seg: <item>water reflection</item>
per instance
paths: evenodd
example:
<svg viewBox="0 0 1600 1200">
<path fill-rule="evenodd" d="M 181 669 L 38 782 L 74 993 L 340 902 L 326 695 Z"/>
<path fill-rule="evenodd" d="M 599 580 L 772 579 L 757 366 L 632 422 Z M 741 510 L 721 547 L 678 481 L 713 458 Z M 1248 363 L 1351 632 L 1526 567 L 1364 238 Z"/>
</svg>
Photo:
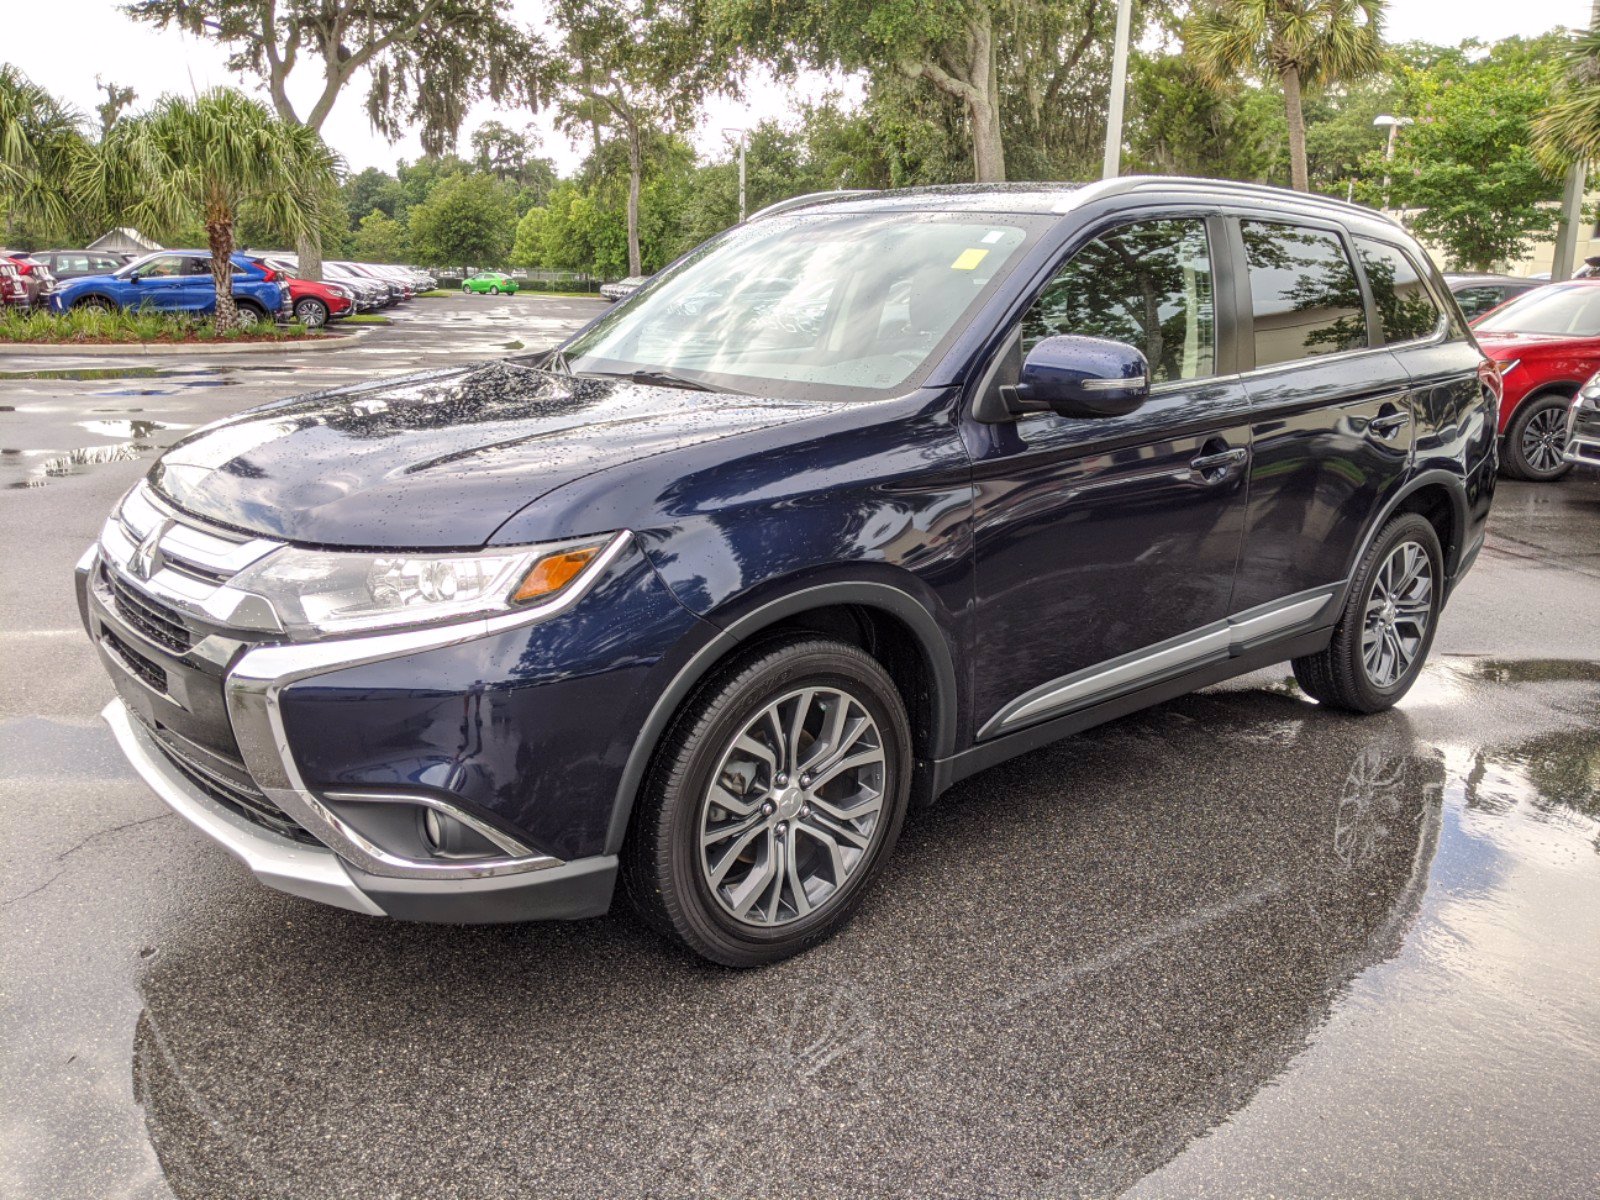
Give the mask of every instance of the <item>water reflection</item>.
<svg viewBox="0 0 1600 1200">
<path fill-rule="evenodd" d="M 1444 769 L 1438 754 L 1417 751 L 1400 714 L 1348 723 L 1282 696 L 1247 692 L 1200 695 L 1053 747 L 980 776 L 913 821 L 872 905 L 843 936 L 798 961 L 755 974 L 718 972 L 674 954 L 622 917 L 578 924 L 461 930 L 378 923 L 246 889 L 216 896 L 210 918 L 173 931 L 140 980 L 145 1008 L 135 1033 L 135 1076 L 153 1147 L 179 1196 L 369 1193 L 639 1197 L 705 1195 L 1046 1195 L 1119 1190 L 1249 1098 L 1303 1047 L 1351 976 L 1394 953 L 1417 905 L 1435 842 Z"/>
</svg>

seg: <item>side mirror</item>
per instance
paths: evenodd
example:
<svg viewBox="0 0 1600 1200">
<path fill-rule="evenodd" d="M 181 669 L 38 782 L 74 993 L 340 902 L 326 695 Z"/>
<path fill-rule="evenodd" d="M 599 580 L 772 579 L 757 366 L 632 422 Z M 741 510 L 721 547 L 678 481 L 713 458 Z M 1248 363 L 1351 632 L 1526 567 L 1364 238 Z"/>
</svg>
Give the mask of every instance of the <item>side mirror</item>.
<svg viewBox="0 0 1600 1200">
<path fill-rule="evenodd" d="M 140 282 L 142 276 L 137 272 L 133 272 L 128 277 L 129 282 L 136 284 Z"/>
<path fill-rule="evenodd" d="M 1134 412 L 1149 396 L 1149 367 L 1141 351 L 1122 342 L 1085 336 L 1063 335 L 1042 339 L 1026 356 L 1010 407 L 1019 412 L 1049 410 L 1065 416 L 1084 418 L 1121 416 Z"/>
</svg>

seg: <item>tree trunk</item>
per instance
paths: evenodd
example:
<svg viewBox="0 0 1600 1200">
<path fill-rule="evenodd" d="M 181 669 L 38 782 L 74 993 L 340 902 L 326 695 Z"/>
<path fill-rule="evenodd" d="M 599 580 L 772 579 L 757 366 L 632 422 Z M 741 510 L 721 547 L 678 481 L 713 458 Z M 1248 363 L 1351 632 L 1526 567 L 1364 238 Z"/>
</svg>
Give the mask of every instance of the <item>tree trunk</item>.
<svg viewBox="0 0 1600 1200">
<path fill-rule="evenodd" d="M 1006 172 L 997 81 L 997 64 L 990 23 L 987 19 L 973 28 L 973 53 L 971 91 L 966 99 L 972 125 L 976 182 L 1001 182 L 1006 180 Z"/>
<path fill-rule="evenodd" d="M 642 167 L 642 149 L 639 127 L 635 121 L 628 124 L 629 148 L 629 188 L 627 208 L 627 230 L 629 269 L 629 276 L 642 275 L 642 259 L 639 241 L 639 215 Z"/>
<path fill-rule="evenodd" d="M 205 226 L 211 257 L 211 273 L 215 290 L 214 327 L 217 333 L 227 332 L 238 324 L 238 312 L 231 289 L 233 238 L 232 218 L 230 212 L 214 210 L 208 214 Z"/>
<path fill-rule="evenodd" d="M 307 280 L 321 281 L 323 277 L 322 264 L 323 260 L 320 229 L 313 228 L 295 240 L 297 256 L 296 277 Z"/>
<path fill-rule="evenodd" d="M 1291 185 L 1295 191 L 1309 192 L 1304 118 L 1299 68 L 1289 67 L 1282 72 L 1282 83 L 1284 94 L 1291 166 Z"/>
</svg>

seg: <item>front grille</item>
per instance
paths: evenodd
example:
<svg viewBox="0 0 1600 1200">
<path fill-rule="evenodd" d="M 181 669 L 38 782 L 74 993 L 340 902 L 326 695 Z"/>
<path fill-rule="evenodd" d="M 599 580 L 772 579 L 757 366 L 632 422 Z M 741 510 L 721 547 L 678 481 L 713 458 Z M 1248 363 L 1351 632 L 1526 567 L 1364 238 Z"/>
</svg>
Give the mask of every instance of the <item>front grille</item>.
<svg viewBox="0 0 1600 1200">
<path fill-rule="evenodd" d="M 187 652 L 194 644 L 194 637 L 177 612 L 159 601 L 126 585 L 115 571 L 106 570 L 105 574 L 117 613 L 133 628 L 157 644 L 179 654 Z"/>
<path fill-rule="evenodd" d="M 207 768 L 179 750 L 157 730 L 157 743 L 162 752 L 189 782 L 209 797 L 253 823 L 294 840 L 311 845 L 320 844 L 259 790 L 241 784 Z"/>
<path fill-rule="evenodd" d="M 159 665 L 133 649 L 108 629 L 102 629 L 103 642 L 132 673 L 153 690 L 164 695 L 168 693 L 168 682 L 165 670 Z"/>
</svg>

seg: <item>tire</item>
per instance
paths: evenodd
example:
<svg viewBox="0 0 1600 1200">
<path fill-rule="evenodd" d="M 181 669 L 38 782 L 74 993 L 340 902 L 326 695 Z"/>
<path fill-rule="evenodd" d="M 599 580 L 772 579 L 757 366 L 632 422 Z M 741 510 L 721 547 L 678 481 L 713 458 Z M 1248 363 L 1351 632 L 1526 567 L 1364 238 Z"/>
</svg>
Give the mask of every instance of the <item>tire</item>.
<svg viewBox="0 0 1600 1200">
<path fill-rule="evenodd" d="M 74 311 L 96 311 L 109 312 L 114 311 L 116 307 L 113 302 L 102 296 L 91 295 L 76 302 L 73 306 Z"/>
<path fill-rule="evenodd" d="M 1570 398 L 1556 393 L 1546 393 L 1523 401 L 1507 428 L 1503 441 L 1502 468 L 1504 474 L 1515 479 L 1537 482 L 1550 482 L 1566 474 L 1573 464 L 1560 461 L 1566 442 L 1566 421 Z"/>
<path fill-rule="evenodd" d="M 256 329 L 269 322 L 268 314 L 256 304 L 246 301 L 236 301 L 235 305 L 239 320 L 240 327 L 249 330 Z"/>
<path fill-rule="evenodd" d="M 472 289 L 469 284 L 463 282 L 462 289 L 462 294 L 472 294 Z"/>
<path fill-rule="evenodd" d="M 494 295 L 496 296 L 500 294 L 500 290 L 498 285 L 490 285 L 488 290 L 490 295 Z"/>
<path fill-rule="evenodd" d="M 904 818 L 913 760 L 904 702 L 883 667 L 857 647 L 808 634 L 765 641 L 728 663 L 688 700 L 663 738 L 639 796 L 622 853 L 622 879 L 634 906 L 649 925 L 708 960 L 729 967 L 752 967 L 786 959 L 827 939 L 847 922 L 893 850 Z M 803 772 L 820 755 L 836 774 L 802 791 Z M 777 737 L 769 712 L 786 731 L 803 701 L 807 706 L 799 738 Z M 800 780 L 785 777 L 798 761 Z M 742 747 L 753 744 L 764 754 L 747 753 Z"/>
<path fill-rule="evenodd" d="M 314 297 L 306 297 L 294 304 L 294 315 L 304 325 L 313 329 L 325 327 L 329 319 L 329 311 L 326 305 Z"/>
<path fill-rule="evenodd" d="M 1316 654 L 1292 660 L 1293 672 L 1301 689 L 1327 707 L 1357 713 L 1374 713 L 1391 707 L 1410 689 L 1425 663 L 1436 630 L 1443 594 L 1443 558 L 1436 532 L 1424 516 L 1406 512 L 1388 521 L 1361 559 L 1329 647 Z M 1407 587 L 1398 587 L 1419 557 L 1426 564 L 1427 580 Z M 1397 597 L 1396 606 L 1388 607 L 1385 595 Z"/>
</svg>

